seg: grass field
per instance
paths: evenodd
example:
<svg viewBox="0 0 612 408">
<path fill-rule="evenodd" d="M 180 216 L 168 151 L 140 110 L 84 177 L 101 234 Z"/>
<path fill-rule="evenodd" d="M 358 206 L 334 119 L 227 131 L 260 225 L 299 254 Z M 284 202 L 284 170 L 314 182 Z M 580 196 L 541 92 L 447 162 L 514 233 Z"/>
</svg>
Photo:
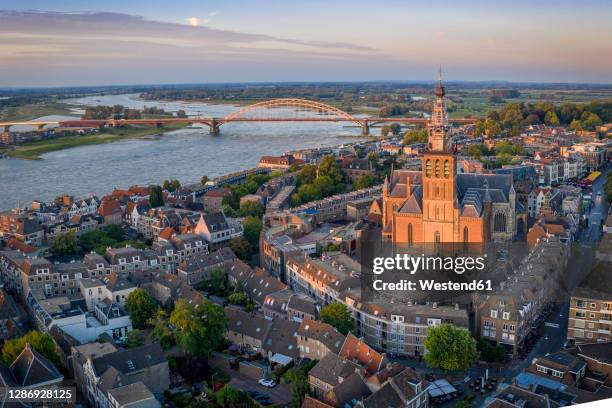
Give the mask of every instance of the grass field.
<svg viewBox="0 0 612 408">
<path fill-rule="evenodd" d="M 173 130 L 179 129 L 185 126 L 184 124 L 171 124 L 160 128 L 145 127 L 139 128 L 124 128 L 106 129 L 99 133 L 87 135 L 68 136 L 29 142 L 18 145 L 14 151 L 8 152 L 8 156 L 17 158 L 34 160 L 39 159 L 41 155 L 49 152 L 67 149 L 82 146 L 101 144 L 130 139 L 137 139 Z"/>
<path fill-rule="evenodd" d="M 51 101 L 35 104 L 30 104 L 18 107 L 9 107 L 0 111 L 0 121 L 28 121 L 39 117 L 53 115 L 67 115 L 74 114 L 69 110 L 70 106 L 62 103 Z"/>
</svg>

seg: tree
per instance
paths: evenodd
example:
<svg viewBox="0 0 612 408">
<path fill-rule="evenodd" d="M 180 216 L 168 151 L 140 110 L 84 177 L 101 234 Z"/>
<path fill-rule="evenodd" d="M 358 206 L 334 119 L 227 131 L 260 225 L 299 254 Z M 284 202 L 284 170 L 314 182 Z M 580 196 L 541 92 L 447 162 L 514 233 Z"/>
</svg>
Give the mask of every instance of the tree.
<svg viewBox="0 0 612 408">
<path fill-rule="evenodd" d="M 254 247 L 258 246 L 260 234 L 263 228 L 263 224 L 261 219 L 253 216 L 247 216 L 242 224 L 244 231 L 244 238 Z"/>
<path fill-rule="evenodd" d="M 249 297 L 243 292 L 235 292 L 228 297 L 228 302 L 235 305 L 244 306 L 249 302 Z"/>
<path fill-rule="evenodd" d="M 354 182 L 353 187 L 356 190 L 367 188 L 373 186 L 375 182 L 375 180 L 373 176 L 369 174 L 366 174 L 361 176 Z"/>
<path fill-rule="evenodd" d="M 570 128 L 575 131 L 580 131 L 584 130 L 584 126 L 582 122 L 578 119 L 573 119 L 570 125 Z"/>
<path fill-rule="evenodd" d="M 545 124 L 551 126 L 558 126 L 560 123 L 559 119 L 557 115 L 554 111 L 548 111 L 545 116 L 544 121 Z"/>
<path fill-rule="evenodd" d="M 248 241 L 242 237 L 237 237 L 230 240 L 229 245 L 230 248 L 235 254 L 238 258 L 244 261 L 250 261 L 253 251 L 253 249 Z"/>
<path fill-rule="evenodd" d="M 154 325 L 154 328 L 151 335 L 154 340 L 158 341 L 163 350 L 166 351 L 170 349 L 175 343 L 174 336 L 168 321 L 168 313 L 162 308 L 158 308 L 156 314 Z"/>
<path fill-rule="evenodd" d="M 129 348 L 133 348 L 141 346 L 144 344 L 144 334 L 141 330 L 137 329 L 133 329 L 127 333 L 127 337 L 126 346 Z"/>
<path fill-rule="evenodd" d="M 175 307 L 170 317 L 169 322 L 176 327 L 175 337 L 178 345 L 184 350 L 195 356 L 206 356 L 209 351 L 216 349 L 224 344 L 224 337 L 227 325 L 227 320 L 222 308 L 205 299 L 201 304 L 195 306 L 191 304 L 184 298 L 181 298 L 175 303 Z"/>
<path fill-rule="evenodd" d="M 398 123 L 392 123 L 389 128 L 390 132 L 395 136 L 399 136 L 399 135 L 401 131 L 401 125 Z"/>
<path fill-rule="evenodd" d="M 304 184 L 308 184 L 312 183 L 317 176 L 317 167 L 314 165 L 304 165 L 300 170 L 300 171 L 296 178 L 296 185 L 299 186 Z"/>
<path fill-rule="evenodd" d="M 6 365 L 11 365 L 25 348 L 26 344 L 30 344 L 32 348 L 53 362 L 58 363 L 59 359 L 55 343 L 49 334 L 36 331 L 30 331 L 22 337 L 6 341 L 2 348 L 2 359 Z"/>
<path fill-rule="evenodd" d="M 156 308 L 156 302 L 150 294 L 141 288 L 137 288 L 128 295 L 125 305 L 133 325 L 137 329 L 141 329 L 145 328 L 149 320 L 150 319 L 155 316 Z"/>
<path fill-rule="evenodd" d="M 208 176 L 204 175 L 203 177 L 202 175 L 200 182 L 202 186 L 206 185 L 206 183 L 210 180 Z"/>
<path fill-rule="evenodd" d="M 354 323 L 351 317 L 351 315 L 348 309 L 344 304 L 340 303 L 333 303 L 322 308 L 321 313 L 321 319 L 322 321 L 331 325 L 336 328 L 339 332 L 345 335 L 349 333 L 354 327 Z"/>
<path fill-rule="evenodd" d="M 173 192 L 179 189 L 181 185 L 179 181 L 180 180 L 174 179 L 170 180 L 164 180 L 163 185 L 163 189 L 169 191 L 169 192 Z"/>
<path fill-rule="evenodd" d="M 263 216 L 265 209 L 264 205 L 258 201 L 247 201 L 240 205 L 239 215 L 242 217 L 246 217 L 250 216 L 260 218 Z"/>
<path fill-rule="evenodd" d="M 342 183 L 344 176 L 339 163 L 337 162 L 335 157 L 331 155 L 327 155 L 322 158 L 320 163 L 318 167 L 318 176 L 329 176 L 334 183 Z"/>
<path fill-rule="evenodd" d="M 74 231 L 70 231 L 64 234 L 58 234 L 53 241 L 51 248 L 51 252 L 56 255 L 60 256 L 73 255 L 80 253 L 81 249 L 78 240 Z"/>
<path fill-rule="evenodd" d="M 480 354 L 480 359 L 488 362 L 503 361 L 506 357 L 506 351 L 504 347 L 500 344 L 493 345 L 485 339 L 480 339 L 477 344 L 477 348 Z"/>
<path fill-rule="evenodd" d="M 291 386 L 292 394 L 292 405 L 297 408 L 301 407 L 304 400 L 309 391 L 309 387 L 308 376 L 299 368 L 292 368 L 286 373 L 284 377 Z"/>
<path fill-rule="evenodd" d="M 176 112 L 176 116 L 179 118 L 186 118 L 188 117 L 185 111 L 181 109 Z"/>
<path fill-rule="evenodd" d="M 224 408 L 252 407 L 256 406 L 256 405 L 246 392 L 234 388 L 228 385 L 226 385 L 215 394 L 215 398 L 216 404 Z"/>
<path fill-rule="evenodd" d="M 151 207 L 156 208 L 154 207 L 159 207 L 164 205 L 163 191 L 161 186 L 157 185 L 153 185 L 149 187 L 149 200 Z"/>
<path fill-rule="evenodd" d="M 208 285 L 211 293 L 216 294 L 223 294 L 227 291 L 228 287 L 228 283 L 227 274 L 219 267 L 213 267 L 210 272 L 210 277 L 208 281 Z"/>
<path fill-rule="evenodd" d="M 483 153 L 483 149 L 484 151 L 486 149 L 484 145 L 482 144 L 478 144 L 476 145 L 470 145 L 467 150 L 467 155 L 473 157 L 477 158 L 479 159 Z"/>
<path fill-rule="evenodd" d="M 590 130 L 595 130 L 596 127 L 602 125 L 602 121 L 598 115 L 594 113 L 589 113 L 583 123 L 584 123 L 585 128 L 589 129 Z"/>
<path fill-rule="evenodd" d="M 447 371 L 467 369 L 473 365 L 477 358 L 476 343 L 472 337 L 468 330 L 446 323 L 438 326 L 430 327 L 426 338 L 423 343 L 427 351 L 425 355 L 425 360 L 428 366 L 434 368 L 440 368 Z"/>
<path fill-rule="evenodd" d="M 427 129 L 423 128 L 413 129 L 408 130 L 404 133 L 404 137 L 402 143 L 405 145 L 416 143 L 423 143 L 427 142 L 428 138 L 428 133 Z"/>
<path fill-rule="evenodd" d="M 327 175 L 323 175 L 316 178 L 312 184 L 319 192 L 321 198 L 334 194 L 338 189 L 331 177 Z"/>
</svg>

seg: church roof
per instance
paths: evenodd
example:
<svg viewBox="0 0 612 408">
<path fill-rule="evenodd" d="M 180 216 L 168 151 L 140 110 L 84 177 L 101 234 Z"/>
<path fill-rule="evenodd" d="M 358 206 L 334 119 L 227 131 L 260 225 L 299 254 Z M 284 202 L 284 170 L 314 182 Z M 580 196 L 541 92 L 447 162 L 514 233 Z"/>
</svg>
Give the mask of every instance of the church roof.
<svg viewBox="0 0 612 408">
<path fill-rule="evenodd" d="M 398 212 L 402 213 L 422 213 L 422 187 L 423 186 L 419 185 L 414 188 L 412 193 L 410 197 L 406 200 Z"/>
</svg>

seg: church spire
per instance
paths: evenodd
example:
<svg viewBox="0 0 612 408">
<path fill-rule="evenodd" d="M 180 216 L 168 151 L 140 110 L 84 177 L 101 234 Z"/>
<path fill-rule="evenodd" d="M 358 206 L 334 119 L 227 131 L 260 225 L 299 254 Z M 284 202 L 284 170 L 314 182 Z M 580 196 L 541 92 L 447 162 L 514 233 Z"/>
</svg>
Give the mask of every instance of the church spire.
<svg viewBox="0 0 612 408">
<path fill-rule="evenodd" d="M 442 70 L 440 65 L 438 80 L 436 83 L 434 92 L 435 98 L 431 117 L 429 125 L 429 148 L 433 151 L 445 151 L 448 139 L 448 119 L 447 112 L 444 100 L 445 90 L 442 81 Z"/>
</svg>

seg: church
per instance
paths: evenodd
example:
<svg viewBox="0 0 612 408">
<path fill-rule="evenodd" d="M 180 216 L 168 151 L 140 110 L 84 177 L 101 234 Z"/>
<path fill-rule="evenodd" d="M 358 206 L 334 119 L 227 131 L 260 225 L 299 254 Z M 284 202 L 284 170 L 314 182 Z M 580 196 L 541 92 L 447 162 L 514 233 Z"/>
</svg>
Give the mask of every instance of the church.
<svg viewBox="0 0 612 408">
<path fill-rule="evenodd" d="M 383 239 L 399 244 L 481 243 L 495 241 L 510 241 L 515 237 L 517 229 L 517 217 L 520 223 L 525 222 L 522 207 L 517 201 L 511 174 L 481 174 L 457 173 L 456 158 L 454 144 L 449 134 L 448 118 L 444 98 L 445 90 L 440 77 L 435 87 L 435 101 L 431 118 L 428 127 L 428 145 L 422 159 L 421 171 L 407 170 L 392 170 L 390 176 L 384 182 L 382 196 L 382 228 Z"/>
</svg>

